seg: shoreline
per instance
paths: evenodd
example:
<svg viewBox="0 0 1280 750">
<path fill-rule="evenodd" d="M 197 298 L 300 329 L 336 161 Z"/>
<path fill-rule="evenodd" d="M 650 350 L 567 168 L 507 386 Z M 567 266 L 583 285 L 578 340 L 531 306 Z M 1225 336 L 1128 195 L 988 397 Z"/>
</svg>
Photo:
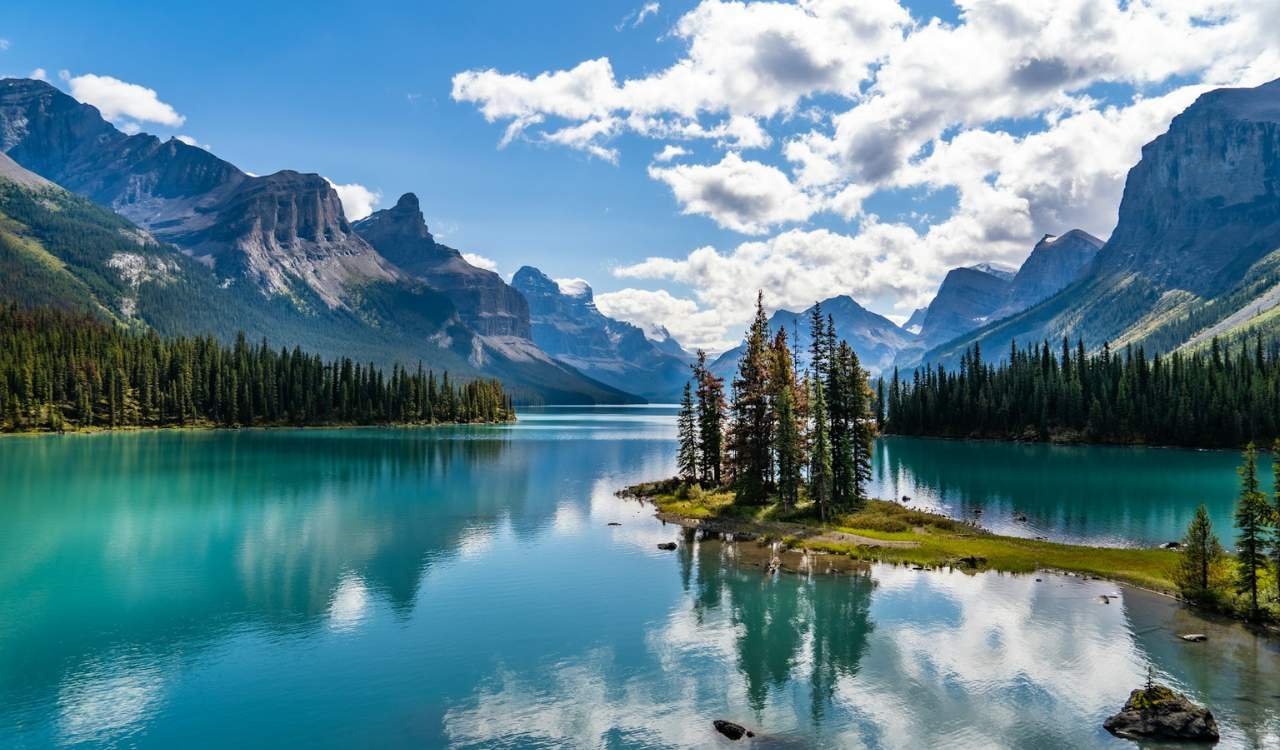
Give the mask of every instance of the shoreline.
<svg viewBox="0 0 1280 750">
<path fill-rule="evenodd" d="M 785 569 L 783 553 L 797 551 L 862 562 L 911 566 L 917 570 L 955 570 L 967 573 L 993 571 L 1018 575 L 1053 574 L 1106 581 L 1163 597 L 1204 619 L 1222 618 L 1270 639 L 1280 639 L 1280 627 L 1264 622 L 1252 622 L 1236 613 L 1199 607 L 1181 598 L 1172 576 L 1179 552 L 1161 548 L 1096 547 L 1000 535 L 977 526 L 928 511 L 915 511 L 892 501 L 868 500 L 866 510 L 825 523 L 796 512 L 780 513 L 777 506 L 734 506 L 732 491 L 694 491 L 671 480 L 630 485 L 616 494 L 653 505 L 658 520 L 680 526 L 689 533 L 713 534 L 729 541 L 754 541 L 762 550 L 769 548 L 769 569 Z M 912 524 L 906 531 L 884 531 L 858 527 L 858 521 L 886 529 L 903 520 Z"/>
<path fill-rule="evenodd" d="M 202 424 L 130 426 L 72 429 L 62 431 L 40 430 L 0 431 L 0 439 L 11 438 L 66 437 L 72 436 L 87 437 L 116 434 L 129 434 L 159 432 L 223 432 L 311 430 L 398 429 L 430 429 L 448 427 L 488 427 L 515 424 L 518 420 L 517 416 L 509 420 L 485 422 L 382 423 L 361 424 L 357 423 L 347 423 L 292 425 L 285 424 L 229 426 L 209 423 Z"/>
</svg>

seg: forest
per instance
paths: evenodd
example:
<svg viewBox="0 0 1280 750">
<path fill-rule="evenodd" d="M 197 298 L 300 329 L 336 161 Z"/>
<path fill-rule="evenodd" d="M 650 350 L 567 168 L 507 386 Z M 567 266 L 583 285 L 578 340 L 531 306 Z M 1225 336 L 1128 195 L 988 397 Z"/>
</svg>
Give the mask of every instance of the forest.
<svg viewBox="0 0 1280 750">
<path fill-rule="evenodd" d="M 0 309 L 0 428 L 7 432 L 112 429 L 135 427 L 368 425 L 501 422 L 515 418 L 511 401 L 500 383 L 491 379 L 452 383 L 448 375 L 394 365 L 389 375 L 382 369 L 345 358 L 328 361 L 297 348 L 272 349 L 265 340 L 251 345 L 242 333 L 230 347 L 211 337 L 163 337 L 153 331 L 134 330 L 84 314 L 45 308 L 25 310 L 12 306 Z"/>
<path fill-rule="evenodd" d="M 1268 445 L 1280 430 L 1280 346 L 1264 346 L 1261 334 L 1227 347 L 1216 339 L 1201 351 L 1148 355 L 1142 347 L 1127 347 L 1118 353 L 1107 346 L 1090 355 L 1080 340 L 1073 347 L 1065 338 L 1057 352 L 1046 342 L 1020 349 L 1014 345 L 999 364 L 985 361 L 977 344 L 963 355 L 958 369 L 920 368 L 903 378 L 895 369 L 887 386 L 884 432 L 904 435 L 1220 447 L 1240 447 L 1249 442 Z"/>
</svg>

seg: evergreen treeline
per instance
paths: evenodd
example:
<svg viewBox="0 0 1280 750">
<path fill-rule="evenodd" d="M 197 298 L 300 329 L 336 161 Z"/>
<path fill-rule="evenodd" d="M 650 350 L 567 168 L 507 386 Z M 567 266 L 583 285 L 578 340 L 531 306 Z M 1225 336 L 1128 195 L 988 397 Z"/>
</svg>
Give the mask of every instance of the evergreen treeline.
<svg viewBox="0 0 1280 750">
<path fill-rule="evenodd" d="M 24 310 L 0 307 L 0 428 L 9 431 L 196 425 L 238 426 L 356 424 L 421 424 L 437 422 L 491 422 L 508 420 L 515 415 L 509 398 L 498 381 L 478 380 L 456 385 L 445 372 L 438 380 L 434 372 L 394 367 L 389 376 L 380 369 L 345 359 L 327 362 L 298 348 L 273 350 L 265 342 L 251 346 L 242 334 L 230 348 L 211 337 L 164 338 L 153 332 L 130 331 L 86 315 L 48 309 Z"/>
<path fill-rule="evenodd" d="M 837 341 L 833 321 L 815 304 L 811 319 L 811 369 L 798 374 L 785 329 L 771 337 L 761 295 L 727 402 L 723 381 L 707 370 L 705 353 L 699 351 L 692 384 L 686 386 L 678 421 L 680 478 L 687 483 L 708 487 L 731 487 L 739 504 L 763 504 L 775 497 L 786 508 L 795 508 L 806 496 L 821 517 L 859 508 L 866 502 L 865 485 L 869 478 L 872 441 L 877 427 L 867 375 L 854 351 L 845 341 Z"/>
<path fill-rule="evenodd" d="M 1280 440 L 1272 448 L 1274 484 L 1278 490 L 1271 501 L 1261 490 L 1257 472 L 1257 453 L 1252 442 L 1246 447 L 1243 464 L 1238 470 L 1242 488 L 1233 514 L 1237 534 L 1234 560 L 1226 554 L 1215 533 L 1204 505 L 1199 506 L 1184 536 L 1180 558 L 1173 576 L 1184 599 L 1215 609 L 1230 611 L 1253 620 L 1280 619 Z"/>
<path fill-rule="evenodd" d="M 958 371 L 939 368 L 916 369 L 908 382 L 895 370 L 888 388 L 886 432 L 910 435 L 1044 440 L 1054 438 L 1121 443 L 1141 443 L 1211 447 L 1239 446 L 1250 441 L 1268 441 L 1280 435 L 1280 348 L 1264 346 L 1260 336 L 1230 352 L 1214 340 L 1206 351 L 1148 356 L 1141 347 L 1128 347 L 1120 354 L 1106 346 L 1094 355 L 1086 355 L 1082 341 L 1072 347 L 1065 338 L 1056 354 L 1047 342 L 1020 350 L 1015 346 L 998 366 L 985 361 L 977 344 L 963 355 Z"/>
</svg>

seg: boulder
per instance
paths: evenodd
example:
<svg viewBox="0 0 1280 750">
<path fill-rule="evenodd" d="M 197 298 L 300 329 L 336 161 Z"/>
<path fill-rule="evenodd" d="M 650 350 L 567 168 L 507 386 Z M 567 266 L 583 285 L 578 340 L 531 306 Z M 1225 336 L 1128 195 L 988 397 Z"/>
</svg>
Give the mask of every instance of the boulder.
<svg viewBox="0 0 1280 750">
<path fill-rule="evenodd" d="M 1203 642 L 1207 640 L 1207 636 L 1205 634 L 1197 633 L 1180 634 L 1181 639 L 1188 642 Z"/>
<path fill-rule="evenodd" d="M 725 720 L 718 719 L 713 721 L 713 725 L 718 732 L 731 740 L 736 741 L 745 736 L 749 738 L 754 737 L 754 733 L 739 724 Z"/>
<path fill-rule="evenodd" d="M 671 551 L 677 549 L 677 543 L 673 542 L 668 542 L 666 543 L 660 543 L 656 546 L 661 550 Z"/>
<path fill-rule="evenodd" d="M 1216 742 L 1219 738 L 1218 728 L 1212 713 L 1207 709 L 1194 704 L 1184 696 L 1165 686 L 1156 684 L 1148 687 L 1133 690 L 1121 711 L 1104 722 L 1104 728 L 1116 736 L 1133 739 L 1173 740 L 1203 742 Z"/>
</svg>

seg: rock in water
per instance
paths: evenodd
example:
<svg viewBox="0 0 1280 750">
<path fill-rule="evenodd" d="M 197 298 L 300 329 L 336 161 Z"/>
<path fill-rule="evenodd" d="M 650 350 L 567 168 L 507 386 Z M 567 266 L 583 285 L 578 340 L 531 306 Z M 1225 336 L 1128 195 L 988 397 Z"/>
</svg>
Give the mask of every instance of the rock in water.
<svg viewBox="0 0 1280 750">
<path fill-rule="evenodd" d="M 743 736 L 750 737 L 754 737 L 754 733 L 748 730 L 744 727 L 733 722 L 718 719 L 713 721 L 713 725 L 717 731 L 729 739 L 735 741 L 740 740 Z"/>
<path fill-rule="evenodd" d="M 666 543 L 660 543 L 657 545 L 658 549 L 663 550 L 671 551 L 676 549 L 678 545 L 674 542 L 668 542 Z"/>
<path fill-rule="evenodd" d="M 1215 719 L 1209 710 L 1194 704 L 1184 696 L 1163 685 L 1152 686 L 1133 690 L 1121 712 L 1104 721 L 1104 728 L 1115 735 L 1131 739 L 1180 740 L 1186 741 L 1215 742 L 1220 738 Z"/>
</svg>

